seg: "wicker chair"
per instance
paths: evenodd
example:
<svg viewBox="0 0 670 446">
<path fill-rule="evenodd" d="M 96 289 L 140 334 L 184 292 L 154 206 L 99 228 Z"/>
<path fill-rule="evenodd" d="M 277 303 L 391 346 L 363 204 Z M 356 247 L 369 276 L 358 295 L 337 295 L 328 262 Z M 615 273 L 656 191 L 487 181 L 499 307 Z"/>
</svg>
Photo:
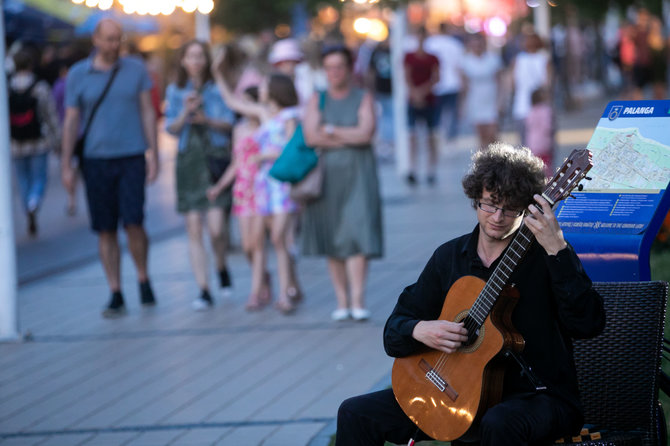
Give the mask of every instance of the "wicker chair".
<svg viewBox="0 0 670 446">
<path fill-rule="evenodd" d="M 574 341 L 574 352 L 581 397 L 584 408 L 586 425 L 593 426 L 592 431 L 602 432 L 602 439 L 573 443 L 563 443 L 567 445 L 625 445 L 662 446 L 666 444 L 665 418 L 658 399 L 666 302 L 669 285 L 665 282 L 635 282 L 607 283 L 603 282 L 593 284 L 604 299 L 607 321 L 605 331 L 594 339 Z"/>
</svg>

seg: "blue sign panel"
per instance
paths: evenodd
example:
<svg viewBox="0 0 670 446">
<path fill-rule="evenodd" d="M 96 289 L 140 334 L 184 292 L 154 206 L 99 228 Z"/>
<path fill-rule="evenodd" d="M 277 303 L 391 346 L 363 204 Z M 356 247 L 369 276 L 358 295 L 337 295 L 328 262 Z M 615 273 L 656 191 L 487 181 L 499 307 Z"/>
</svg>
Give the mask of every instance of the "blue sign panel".
<svg viewBox="0 0 670 446">
<path fill-rule="evenodd" d="M 587 175 L 593 179 L 583 183 L 584 191 L 572 193 L 577 198 L 561 201 L 555 211 L 564 232 L 579 254 L 593 280 L 609 281 L 616 280 L 649 280 L 649 248 L 670 206 L 670 197 L 666 192 L 670 178 L 670 101 L 613 101 L 606 107 L 587 147 L 593 154 L 593 167 Z"/>
<path fill-rule="evenodd" d="M 576 199 L 568 199 L 560 203 L 556 210 L 556 214 L 564 231 L 574 232 L 612 234 L 640 234 L 646 229 L 660 203 L 661 193 L 589 193 L 577 192 L 572 194 Z"/>
</svg>

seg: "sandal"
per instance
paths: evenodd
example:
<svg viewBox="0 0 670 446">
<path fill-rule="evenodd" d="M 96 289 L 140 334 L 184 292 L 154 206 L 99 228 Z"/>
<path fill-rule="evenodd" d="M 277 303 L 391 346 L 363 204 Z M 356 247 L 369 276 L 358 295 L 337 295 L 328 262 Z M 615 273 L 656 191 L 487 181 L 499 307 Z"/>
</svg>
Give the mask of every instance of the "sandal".
<svg viewBox="0 0 670 446">
<path fill-rule="evenodd" d="M 302 291 L 295 287 L 289 287 L 287 291 L 287 295 L 288 297 L 292 303 L 297 304 L 303 301 L 303 296 Z"/>
<path fill-rule="evenodd" d="M 271 279 L 270 273 L 266 271 L 264 274 L 264 282 L 261 288 L 258 298 L 261 303 L 265 305 L 269 304 L 272 300 Z"/>
<path fill-rule="evenodd" d="M 251 295 L 250 295 L 248 299 L 248 301 L 245 306 L 245 310 L 249 312 L 261 311 L 260 310 L 266 305 L 259 301 L 258 297 Z"/>
<path fill-rule="evenodd" d="M 276 303 L 275 305 L 276 309 L 280 311 L 283 315 L 287 315 L 291 314 L 295 312 L 296 308 L 291 301 L 287 298 L 282 299 L 280 298 Z"/>
</svg>

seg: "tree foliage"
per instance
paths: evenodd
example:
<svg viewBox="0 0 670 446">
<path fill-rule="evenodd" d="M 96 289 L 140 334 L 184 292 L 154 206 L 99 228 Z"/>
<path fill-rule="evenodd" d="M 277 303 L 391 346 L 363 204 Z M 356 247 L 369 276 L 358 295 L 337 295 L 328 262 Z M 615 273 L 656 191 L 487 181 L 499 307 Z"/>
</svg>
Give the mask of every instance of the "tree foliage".
<svg viewBox="0 0 670 446">
<path fill-rule="evenodd" d="M 214 10 L 212 14 L 212 21 L 221 25 L 230 31 L 240 33 L 251 33 L 274 28 L 280 24 L 290 24 L 294 8 L 298 4 L 302 4 L 309 15 L 314 15 L 320 6 L 329 5 L 339 8 L 342 3 L 338 0 L 216 0 Z M 629 6 L 644 6 L 653 14 L 661 16 L 662 1 L 656 0 L 549 0 L 557 6 L 552 9 L 552 16 L 559 18 L 565 13 L 565 9 L 569 6 L 574 6 L 580 18 L 590 20 L 599 21 L 603 19 L 610 6 L 614 6 L 624 13 Z M 395 7 L 408 4 L 411 0 L 381 0 L 380 4 L 384 6 Z"/>
<path fill-rule="evenodd" d="M 268 29 L 274 29 L 278 24 L 290 24 L 295 5 L 302 4 L 310 15 L 315 14 L 319 7 L 325 5 L 337 6 L 341 3 L 337 0 L 217 0 L 215 8 L 212 14 L 212 21 L 221 25 L 232 32 L 247 33 L 257 32 Z"/>
<path fill-rule="evenodd" d="M 605 15 L 611 7 L 617 8 L 622 15 L 624 14 L 629 7 L 646 7 L 653 15 L 661 16 L 662 1 L 656 0 L 590 0 L 586 1 L 582 0 L 552 0 L 557 6 L 554 8 L 556 15 L 561 16 L 565 9 L 568 5 L 573 6 L 577 11 L 580 18 L 594 20 L 598 22 L 604 19 Z"/>
</svg>

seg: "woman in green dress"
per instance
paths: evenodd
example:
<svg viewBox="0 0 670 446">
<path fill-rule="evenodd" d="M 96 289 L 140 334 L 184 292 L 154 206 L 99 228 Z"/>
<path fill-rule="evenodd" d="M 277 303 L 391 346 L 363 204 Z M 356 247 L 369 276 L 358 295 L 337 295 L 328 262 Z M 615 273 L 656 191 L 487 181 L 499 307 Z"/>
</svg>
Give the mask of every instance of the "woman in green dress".
<svg viewBox="0 0 670 446">
<path fill-rule="evenodd" d="M 167 131 L 179 137 L 176 171 L 177 209 L 179 213 L 184 214 L 189 238 L 189 254 L 196 281 L 200 289 L 200 295 L 193 302 L 194 309 L 203 310 L 213 306 L 213 299 L 209 289 L 207 252 L 203 240 L 203 226 L 207 225 L 219 276 L 219 282 L 225 293 L 230 293 L 231 282 L 226 265 L 226 246 L 227 238 L 225 213 L 230 204 L 230 194 L 222 194 L 212 202 L 207 198 L 207 189 L 218 180 L 214 171 L 218 169 L 223 172 L 225 159 L 230 160 L 230 143 L 228 134 L 234 119 L 234 114 L 223 101 L 211 76 L 211 60 L 208 46 L 202 42 L 195 40 L 184 45 L 181 50 L 176 83 L 169 85 L 166 91 L 165 123 Z"/>
<path fill-rule="evenodd" d="M 383 247 L 381 210 L 376 164 L 371 144 L 375 130 L 375 115 L 373 98 L 370 94 L 352 85 L 352 55 L 343 45 L 326 49 L 321 58 L 329 84 L 322 107 L 319 103 L 320 94 L 315 94 L 308 103 L 304 116 L 304 136 L 307 144 L 320 149 L 320 157 L 324 170 L 324 175 L 321 198 L 307 204 L 303 210 L 301 247 L 303 256 L 320 255 L 328 257 L 328 265 L 337 300 L 337 307 L 331 314 L 332 319 L 337 321 L 346 319 L 365 320 L 371 316 L 365 305 L 365 285 L 369 258 L 382 257 Z"/>
</svg>

